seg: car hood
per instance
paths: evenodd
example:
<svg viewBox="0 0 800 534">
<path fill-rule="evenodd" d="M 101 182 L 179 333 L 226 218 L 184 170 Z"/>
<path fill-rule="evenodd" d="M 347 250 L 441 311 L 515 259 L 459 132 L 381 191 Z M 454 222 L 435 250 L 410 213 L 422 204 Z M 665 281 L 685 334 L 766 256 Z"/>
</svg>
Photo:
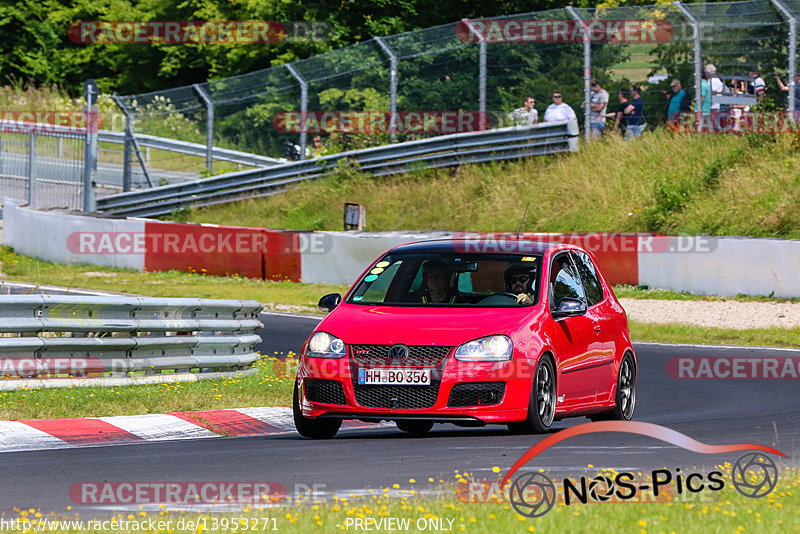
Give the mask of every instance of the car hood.
<svg viewBox="0 0 800 534">
<path fill-rule="evenodd" d="M 434 345 L 455 346 L 485 336 L 495 334 L 506 334 L 513 338 L 516 331 L 529 322 L 540 311 L 538 306 L 514 308 L 476 308 L 402 307 L 357 305 L 343 303 L 321 322 L 316 330 L 325 331 L 340 338 L 347 344 L 381 344 Z"/>
</svg>

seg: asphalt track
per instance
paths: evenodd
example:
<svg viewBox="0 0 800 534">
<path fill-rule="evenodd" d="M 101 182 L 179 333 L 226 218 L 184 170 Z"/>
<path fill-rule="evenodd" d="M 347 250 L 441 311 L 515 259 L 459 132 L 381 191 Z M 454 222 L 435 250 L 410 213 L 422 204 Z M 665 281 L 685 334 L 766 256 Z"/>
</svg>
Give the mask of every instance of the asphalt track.
<svg viewBox="0 0 800 534">
<path fill-rule="evenodd" d="M 490 469 L 498 465 L 504 473 L 529 448 L 544 437 L 540 436 L 514 436 L 499 427 L 468 429 L 438 424 L 427 437 L 411 438 L 391 427 L 342 431 L 333 441 L 309 441 L 294 435 L 229 438 L 9 453 L 1 455 L 0 509 L 7 512 L 16 506 L 65 513 L 68 505 L 84 519 L 107 514 L 108 510 L 77 506 L 69 500 L 68 490 L 75 482 L 108 481 L 168 482 L 185 481 L 223 481 L 280 482 L 291 492 L 315 485 L 324 492 L 347 493 L 371 488 L 380 489 L 396 483 L 408 488 L 410 478 L 416 479 L 416 490 L 424 490 L 430 477 L 452 481 L 455 471 L 472 473 L 476 478 L 497 478 Z M 725 348 L 636 344 L 639 369 L 636 420 L 664 425 L 710 445 L 753 443 L 774 447 L 792 457 L 800 442 L 800 380 L 674 380 L 664 371 L 668 359 L 678 356 L 734 356 L 741 357 L 798 356 L 798 352 L 775 349 Z M 554 474 L 587 472 L 591 476 L 604 467 L 636 471 L 662 467 L 689 469 L 711 468 L 723 462 L 732 462 L 741 454 L 706 455 L 694 453 L 649 437 L 629 434 L 607 433 L 573 437 L 542 453 L 525 467 Z M 306 335 L 315 327 L 315 319 L 271 315 L 261 317 L 265 323 L 263 353 L 298 351 Z M 587 421 L 579 418 L 555 422 L 553 432 Z"/>
</svg>

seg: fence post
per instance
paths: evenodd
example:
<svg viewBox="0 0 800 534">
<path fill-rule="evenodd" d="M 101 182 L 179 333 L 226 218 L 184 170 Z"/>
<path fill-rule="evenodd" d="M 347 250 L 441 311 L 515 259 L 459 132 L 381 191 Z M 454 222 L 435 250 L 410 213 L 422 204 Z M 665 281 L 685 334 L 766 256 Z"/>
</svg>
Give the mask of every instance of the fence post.
<svg viewBox="0 0 800 534">
<path fill-rule="evenodd" d="M 125 134 L 123 146 L 123 192 L 129 192 L 132 188 L 131 149 L 132 139 L 130 134 L 131 126 L 129 117 L 126 114 L 124 128 Z"/>
<path fill-rule="evenodd" d="M 586 139 L 590 139 L 591 135 L 591 41 L 590 39 L 588 25 L 572 6 L 568 6 L 566 9 L 573 18 L 582 24 L 584 32 L 583 36 L 584 54 L 584 126 Z"/>
<path fill-rule="evenodd" d="M 797 37 L 797 20 L 795 16 L 781 0 L 770 0 L 773 4 L 789 22 L 788 73 L 789 80 L 787 84 L 789 88 L 788 111 L 793 114 L 796 110 L 797 104 L 795 97 L 796 85 L 795 81 L 796 71 Z"/>
<path fill-rule="evenodd" d="M 206 107 L 207 114 L 206 129 L 206 147 L 207 152 L 206 157 L 206 167 L 209 172 L 213 174 L 213 142 L 214 120 L 214 104 L 210 97 L 202 88 L 199 84 L 193 84 L 192 86 L 204 102 Z"/>
<path fill-rule="evenodd" d="M 112 95 L 112 99 L 125 116 L 125 123 L 126 143 L 129 138 L 136 153 L 141 168 L 149 187 L 154 187 L 146 167 L 146 164 L 141 152 L 138 142 L 135 137 L 133 129 L 133 116 L 123 102 L 120 96 L 116 92 Z M 125 170 L 123 170 L 123 189 L 125 180 L 124 176 Z M 131 172 L 130 167 L 127 172 Z"/>
<path fill-rule="evenodd" d="M 701 85 L 702 69 L 702 55 L 701 32 L 701 25 L 699 21 L 680 1 L 676 0 L 673 3 L 691 23 L 693 30 L 694 45 L 695 89 L 695 112 L 699 112 L 702 104 L 702 89 Z"/>
<path fill-rule="evenodd" d="M 390 60 L 390 129 L 392 142 L 396 142 L 397 138 L 397 78 L 398 70 L 397 57 L 393 50 L 389 47 L 381 37 L 374 38 L 384 52 L 389 56 Z"/>
<path fill-rule="evenodd" d="M 464 18 L 461 22 L 465 24 L 473 35 L 478 39 L 479 45 L 479 101 L 480 123 L 479 130 L 487 129 L 489 125 L 485 124 L 486 110 L 486 93 L 487 71 L 487 53 L 486 42 L 482 35 L 473 27 L 469 19 Z"/>
<path fill-rule="evenodd" d="M 29 207 L 34 208 L 35 198 L 35 160 L 36 156 L 35 145 L 35 134 L 32 130 L 29 134 L 29 153 L 27 173 L 28 177 L 28 190 L 27 201 Z"/>
<path fill-rule="evenodd" d="M 301 89 L 301 97 L 300 144 L 300 158 L 301 160 L 306 158 L 306 128 L 307 114 L 308 92 L 308 84 L 295 68 L 292 64 L 286 64 L 286 66 L 294 78 L 300 83 Z"/>
<path fill-rule="evenodd" d="M 83 212 L 95 211 L 94 192 L 94 178 L 96 174 L 97 158 L 97 128 L 98 124 L 94 107 L 98 93 L 97 84 L 91 79 L 84 82 L 84 95 L 86 103 L 87 125 L 85 141 L 84 169 L 83 190 Z"/>
</svg>

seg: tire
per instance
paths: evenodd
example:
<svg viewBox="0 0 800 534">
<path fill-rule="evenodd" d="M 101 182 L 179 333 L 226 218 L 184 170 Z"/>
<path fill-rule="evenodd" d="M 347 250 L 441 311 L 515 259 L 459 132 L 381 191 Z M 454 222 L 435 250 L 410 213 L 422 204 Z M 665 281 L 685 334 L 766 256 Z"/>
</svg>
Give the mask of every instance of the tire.
<svg viewBox="0 0 800 534">
<path fill-rule="evenodd" d="M 590 416 L 591 421 L 619 420 L 622 421 L 627 421 L 631 420 L 635 409 L 636 397 L 636 369 L 632 355 L 628 352 L 624 356 L 621 362 L 618 375 L 615 399 L 615 408 L 611 410 Z"/>
<path fill-rule="evenodd" d="M 544 433 L 548 431 L 554 419 L 556 398 L 556 379 L 553 361 L 548 355 L 541 358 L 537 364 L 530 397 L 527 417 L 525 421 L 508 424 L 510 432 L 518 434 Z"/>
<path fill-rule="evenodd" d="M 400 420 L 395 422 L 398 429 L 413 436 L 420 436 L 428 433 L 433 427 L 434 423 L 431 421 L 416 421 Z"/>
<path fill-rule="evenodd" d="M 296 429 L 301 436 L 311 439 L 328 439 L 333 438 L 341 427 L 342 420 L 324 420 L 307 418 L 303 415 L 299 405 L 299 384 L 296 382 L 293 395 L 293 416 Z"/>
</svg>

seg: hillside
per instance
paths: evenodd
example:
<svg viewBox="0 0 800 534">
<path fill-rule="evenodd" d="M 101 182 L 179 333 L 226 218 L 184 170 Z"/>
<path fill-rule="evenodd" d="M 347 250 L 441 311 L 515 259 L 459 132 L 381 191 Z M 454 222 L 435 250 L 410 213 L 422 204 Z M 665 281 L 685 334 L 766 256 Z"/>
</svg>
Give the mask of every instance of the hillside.
<svg viewBox="0 0 800 534">
<path fill-rule="evenodd" d="M 531 204 L 522 230 L 549 232 L 584 231 L 656 231 L 677 234 L 742 235 L 769 237 L 800 238 L 800 137 L 784 136 L 682 135 L 660 130 L 629 143 L 611 136 L 582 147 L 579 153 L 441 170 L 423 170 L 393 177 L 371 178 L 352 169 L 294 187 L 284 194 L 199 210 L 188 210 L 166 218 L 184 221 L 291 229 L 342 230 L 343 202 L 356 202 L 366 206 L 368 230 L 435 229 L 486 231 L 516 231 L 526 203 Z"/>
</svg>

